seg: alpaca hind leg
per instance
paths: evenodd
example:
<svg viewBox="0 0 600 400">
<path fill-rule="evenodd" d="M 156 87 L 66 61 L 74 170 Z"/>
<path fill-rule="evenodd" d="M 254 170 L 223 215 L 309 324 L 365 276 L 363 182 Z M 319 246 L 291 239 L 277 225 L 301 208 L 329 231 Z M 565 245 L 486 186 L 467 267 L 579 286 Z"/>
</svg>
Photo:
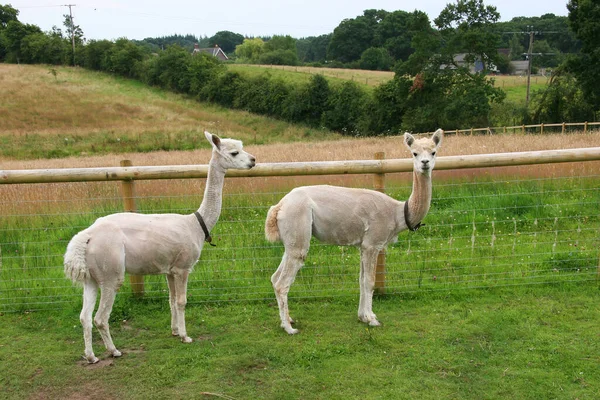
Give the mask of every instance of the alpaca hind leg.
<svg viewBox="0 0 600 400">
<path fill-rule="evenodd" d="M 281 263 L 277 271 L 272 277 L 272 282 L 278 303 L 281 322 L 281 327 L 289 334 L 295 334 L 299 331 L 291 326 L 293 321 L 289 314 L 288 301 L 288 293 L 298 271 L 303 265 L 303 258 L 289 256 L 286 250 Z"/>
<path fill-rule="evenodd" d="M 377 257 L 379 250 L 375 248 L 361 248 L 361 261 L 360 284 L 360 298 L 358 314 L 358 318 L 363 322 L 367 323 L 371 326 L 379 326 L 381 325 L 376 316 L 372 310 L 372 301 L 375 282 L 376 266 Z"/>
<path fill-rule="evenodd" d="M 177 332 L 183 343 L 190 343 L 194 340 L 187 335 L 185 321 L 185 309 L 187 301 L 187 284 L 189 273 L 187 270 L 173 275 L 176 299 L 176 310 Z"/>
<path fill-rule="evenodd" d="M 90 363 L 96 363 L 100 360 L 95 355 L 93 351 L 92 340 L 92 331 L 93 327 L 92 316 L 96 303 L 98 287 L 97 283 L 90 279 L 84 283 L 83 296 L 83 307 L 80 315 L 80 319 L 83 329 L 85 349 L 85 358 Z"/>
<path fill-rule="evenodd" d="M 113 357 L 119 357 L 123 354 L 118 350 L 117 350 L 112 340 L 109 327 L 109 320 L 118 287 L 116 288 L 105 286 L 101 288 L 101 294 L 99 306 L 94 319 L 96 326 L 100 333 L 106 348 L 110 352 Z"/>
<path fill-rule="evenodd" d="M 169 301 L 171 316 L 171 330 L 173 336 L 179 336 L 178 328 L 177 313 L 177 308 L 175 283 L 173 275 L 166 275 L 169 291 Z"/>
</svg>

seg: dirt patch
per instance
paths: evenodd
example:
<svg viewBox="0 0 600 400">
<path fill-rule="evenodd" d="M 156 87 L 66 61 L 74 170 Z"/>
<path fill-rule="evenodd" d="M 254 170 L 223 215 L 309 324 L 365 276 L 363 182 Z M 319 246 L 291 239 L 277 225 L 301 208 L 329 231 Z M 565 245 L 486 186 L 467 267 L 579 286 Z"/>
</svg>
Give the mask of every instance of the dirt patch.
<svg viewBox="0 0 600 400">
<path fill-rule="evenodd" d="M 29 397 L 29 400 L 49 400 L 53 399 L 76 400 L 110 400 L 118 398 L 108 393 L 108 391 L 103 388 L 103 383 L 97 381 L 93 382 L 86 382 L 77 387 L 69 387 L 60 389 L 48 387 L 42 388 L 37 392 Z"/>
</svg>

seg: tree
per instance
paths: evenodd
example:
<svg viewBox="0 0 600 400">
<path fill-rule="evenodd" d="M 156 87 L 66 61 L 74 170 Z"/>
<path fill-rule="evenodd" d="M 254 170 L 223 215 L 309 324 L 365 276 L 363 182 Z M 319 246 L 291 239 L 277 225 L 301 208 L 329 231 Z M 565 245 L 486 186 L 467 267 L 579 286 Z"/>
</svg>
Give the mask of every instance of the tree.
<svg viewBox="0 0 600 400">
<path fill-rule="evenodd" d="M 274 35 L 271 39 L 265 42 L 264 50 L 266 52 L 278 50 L 290 50 L 296 53 L 296 40 L 289 35 L 284 36 Z"/>
<path fill-rule="evenodd" d="M 5 58 L 10 62 L 20 62 L 22 58 L 21 49 L 21 43 L 24 38 L 29 35 L 42 33 L 41 29 L 35 25 L 27 24 L 23 24 L 16 20 L 10 20 L 2 31 L 3 42 L 5 47 L 6 54 Z"/>
<path fill-rule="evenodd" d="M 363 15 L 353 19 L 345 19 L 334 29 L 329 46 L 327 51 L 328 59 L 347 63 L 359 60 L 362 54 L 367 48 L 379 45 L 374 40 L 377 26 L 388 13 L 387 11 L 370 9 L 372 10 L 365 10 Z"/>
<path fill-rule="evenodd" d="M 240 34 L 229 31 L 220 31 L 208 39 L 208 47 L 213 47 L 217 45 L 226 53 L 233 53 L 238 45 L 242 44 L 244 40 L 244 36 Z"/>
<path fill-rule="evenodd" d="M 70 51 L 71 55 L 72 65 L 77 65 L 76 56 L 77 48 L 81 48 L 85 40 L 83 34 L 83 32 L 79 25 L 75 25 L 73 17 L 71 15 L 63 14 L 64 20 L 63 25 L 66 27 L 67 35 L 71 44 Z"/>
<path fill-rule="evenodd" d="M 359 65 L 361 69 L 372 70 L 389 70 L 393 62 L 388 52 L 385 48 L 379 48 L 371 47 L 363 52 L 359 61 Z"/>
<path fill-rule="evenodd" d="M 262 64 L 271 65 L 298 65 L 298 59 L 297 55 L 295 51 L 289 50 L 278 49 L 276 50 L 264 53 L 259 57 L 258 63 Z"/>
<path fill-rule="evenodd" d="M 265 44 L 263 40 L 259 38 L 245 38 L 243 43 L 237 46 L 235 50 L 235 54 L 239 62 L 253 63 L 257 63 L 260 57 L 264 52 L 264 48 Z"/>
<path fill-rule="evenodd" d="M 521 37 L 525 35 L 522 34 L 520 35 L 516 33 L 511 36 L 508 44 L 509 48 L 509 54 L 510 60 L 522 60 L 525 52 L 525 48 L 521 42 Z"/>
<path fill-rule="evenodd" d="M 19 11 L 11 6 L 10 4 L 4 5 L 0 5 L 0 30 L 5 29 L 8 24 L 8 22 L 13 21 L 18 21 L 18 17 Z"/>
<path fill-rule="evenodd" d="M 331 34 L 327 34 L 314 37 L 310 37 L 296 40 L 296 49 L 299 60 L 304 63 L 317 62 L 325 62 L 327 58 L 327 48 L 331 38 Z"/>
<path fill-rule="evenodd" d="M 566 65 L 568 71 L 574 75 L 583 92 L 584 97 L 591 103 L 595 110 L 600 109 L 600 85 L 598 85 L 598 76 L 600 76 L 600 2 L 593 0 L 570 0 L 567 6 L 569 13 L 568 17 L 570 25 L 577 38 L 581 41 L 582 46 L 580 54 L 569 58 Z"/>
<path fill-rule="evenodd" d="M 485 74 L 474 73 L 467 67 L 458 65 L 454 56 L 460 52 L 466 52 L 467 58 L 473 62 L 479 58 L 486 64 L 491 64 L 497 53 L 494 36 L 485 29 L 499 17 L 493 8 L 485 7 L 480 0 L 458 0 L 456 4 L 449 4 L 435 21 L 440 30 L 439 34 L 423 33 L 415 35 L 413 42 L 415 51 L 407 61 L 397 64 L 395 77 L 392 82 L 377 88 L 375 95 L 382 112 L 377 112 L 372 116 L 378 120 L 370 125 L 385 130 L 395 131 L 399 128 L 418 131 L 430 131 L 438 128 L 453 129 L 474 126 L 487 126 L 492 102 L 502 102 L 505 95 L 501 89 L 495 87 Z"/>
<path fill-rule="evenodd" d="M 500 16 L 495 6 L 485 6 L 482 0 L 457 0 L 455 4 L 448 4 L 434 21 L 439 29 L 444 40 L 444 51 L 447 63 L 456 65 L 453 57 L 459 53 L 466 53 L 464 60 L 472 65 L 479 60 L 482 64 L 484 71 L 489 70 L 499 56 L 497 51 L 500 41 L 498 35 L 492 31 L 493 24 L 497 22 Z"/>
<path fill-rule="evenodd" d="M 559 123 L 567 121 L 572 122 L 594 120 L 594 109 L 592 105 L 584 99 L 584 94 L 575 78 L 570 74 L 565 72 L 561 69 L 557 73 L 553 75 L 548 86 L 544 89 L 533 94 L 532 99 L 532 109 L 535 110 L 532 117 L 534 123 Z"/>
</svg>

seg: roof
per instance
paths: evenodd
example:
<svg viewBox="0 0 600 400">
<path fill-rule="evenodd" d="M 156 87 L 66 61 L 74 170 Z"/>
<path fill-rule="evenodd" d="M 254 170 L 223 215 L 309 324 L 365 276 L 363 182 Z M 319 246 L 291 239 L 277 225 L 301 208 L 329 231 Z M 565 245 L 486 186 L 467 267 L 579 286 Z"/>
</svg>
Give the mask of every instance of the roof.
<svg viewBox="0 0 600 400">
<path fill-rule="evenodd" d="M 215 47 L 207 48 L 199 48 L 199 44 L 195 44 L 192 53 L 192 55 L 200 52 L 202 53 L 206 53 L 211 55 L 222 60 L 228 60 L 228 57 L 218 45 L 215 45 Z"/>
</svg>

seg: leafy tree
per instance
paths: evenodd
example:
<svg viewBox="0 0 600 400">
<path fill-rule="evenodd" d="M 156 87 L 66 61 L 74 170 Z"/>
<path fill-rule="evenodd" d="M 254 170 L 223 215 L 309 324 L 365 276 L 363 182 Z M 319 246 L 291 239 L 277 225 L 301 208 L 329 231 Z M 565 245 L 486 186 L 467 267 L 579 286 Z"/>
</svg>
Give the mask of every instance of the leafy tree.
<svg viewBox="0 0 600 400">
<path fill-rule="evenodd" d="M 25 36 L 21 42 L 21 49 L 22 62 L 27 63 L 48 64 L 59 65 L 69 61 L 70 48 L 65 41 L 59 31 L 55 31 L 49 34 L 39 33 L 35 33 Z"/>
<path fill-rule="evenodd" d="M 526 51 L 524 46 L 521 42 L 521 37 L 524 35 L 520 35 L 516 33 L 511 36 L 508 44 L 509 48 L 509 54 L 510 60 L 523 60 L 523 55 Z"/>
<path fill-rule="evenodd" d="M 265 52 L 273 51 L 278 50 L 288 50 L 296 52 L 296 39 L 295 39 L 288 35 L 284 36 L 274 35 L 271 39 L 265 42 L 264 48 Z"/>
<path fill-rule="evenodd" d="M 110 67 L 110 62 L 109 60 L 111 51 L 114 44 L 112 41 L 106 40 L 90 40 L 85 47 L 84 54 L 84 60 L 83 64 L 85 68 L 100 71 L 109 71 Z"/>
<path fill-rule="evenodd" d="M 489 70 L 490 66 L 496 63 L 498 57 L 499 36 L 492 32 L 491 26 L 497 22 L 500 16 L 495 7 L 484 5 L 483 0 L 457 0 L 455 4 L 448 4 L 434 21 L 439 29 L 444 40 L 444 54 L 448 65 L 455 64 L 453 57 L 459 53 L 466 53 L 465 61 L 473 65 L 477 61 L 481 61 L 485 72 Z"/>
<path fill-rule="evenodd" d="M 19 11 L 11 6 L 10 4 L 4 5 L 0 5 L 0 30 L 5 29 L 10 21 L 18 21 L 18 17 Z"/>
<path fill-rule="evenodd" d="M 387 11 L 370 9 L 372 10 L 365 10 L 363 15 L 353 19 L 345 19 L 334 29 L 327 52 L 329 59 L 347 63 L 359 60 L 363 52 L 368 48 L 378 44 L 374 42 L 377 26 L 388 13 Z"/>
<path fill-rule="evenodd" d="M 296 48 L 299 61 L 304 63 L 317 62 L 325 62 L 327 55 L 327 48 L 331 38 L 331 34 L 327 34 L 314 37 L 310 37 L 296 40 Z"/>
<path fill-rule="evenodd" d="M 372 70 L 389 70 L 393 62 L 393 61 L 388 52 L 385 48 L 379 48 L 371 47 L 363 52 L 359 61 L 359 65 L 361 69 Z"/>
<path fill-rule="evenodd" d="M 600 2 L 593 0 L 570 0 L 567 6 L 569 12 L 568 16 L 570 25 L 576 36 L 581 41 L 582 47 L 579 55 L 570 57 L 567 62 L 567 68 L 576 78 L 583 92 L 584 97 L 591 103 L 595 110 L 600 109 L 600 85 L 598 85 L 598 76 L 600 76 Z"/>
<path fill-rule="evenodd" d="M 435 21 L 440 30 L 439 35 L 427 34 L 417 34 L 413 39 L 415 51 L 406 62 L 402 62 L 397 65 L 394 80 L 375 92 L 376 99 L 382 110 L 373 116 L 378 120 L 370 124 L 380 129 L 394 131 L 400 128 L 418 131 L 429 131 L 438 128 L 453 129 L 471 126 L 486 126 L 489 122 L 491 103 L 502 101 L 505 96 L 501 89 L 495 87 L 485 74 L 471 73 L 469 68 L 456 64 L 454 56 L 460 52 L 466 52 L 468 60 L 474 61 L 478 59 L 484 60 L 484 64 L 489 64 L 498 59 L 495 36 L 488 33 L 486 28 L 499 17 L 494 7 L 487 7 L 479 0 L 458 0 L 456 4 L 449 4 Z"/>
<path fill-rule="evenodd" d="M 359 125 L 363 116 L 367 95 L 363 89 L 357 84 L 351 81 L 346 81 L 332 90 L 328 100 L 328 109 L 324 112 L 323 119 L 323 123 L 327 128 L 343 133 L 341 134 L 355 135 L 359 133 Z"/>
<path fill-rule="evenodd" d="M 217 45 L 226 53 L 233 53 L 238 45 L 242 44 L 244 40 L 244 36 L 240 34 L 229 31 L 220 31 L 208 39 L 208 47 L 213 47 Z"/>
<path fill-rule="evenodd" d="M 217 76 L 225 71 L 225 65 L 217 59 L 217 58 L 205 53 L 201 53 L 193 56 L 188 64 L 186 76 L 187 75 L 189 82 L 189 93 L 202 97 L 202 92 L 209 82 L 217 78 Z"/>
<path fill-rule="evenodd" d="M 67 36 L 71 45 L 70 49 L 72 64 L 75 65 L 76 63 L 76 56 L 77 48 L 81 48 L 85 40 L 82 30 L 79 25 L 74 25 L 74 19 L 68 14 L 63 15 L 64 19 L 63 24 L 66 28 Z"/>
<path fill-rule="evenodd" d="M 296 52 L 292 50 L 277 49 L 273 51 L 267 52 L 263 54 L 259 57 L 258 63 L 262 64 L 273 65 L 298 65 L 298 58 Z"/>
<path fill-rule="evenodd" d="M 574 76 L 561 70 L 553 75 L 548 86 L 544 89 L 536 92 L 532 95 L 531 108 L 535 110 L 532 116 L 533 122 L 538 123 L 559 123 L 567 121 L 571 122 L 582 121 L 589 121 L 595 119 L 594 107 L 585 99 L 584 94 Z"/>
<path fill-rule="evenodd" d="M 265 44 L 263 40 L 259 38 L 245 38 L 243 43 L 237 46 L 235 50 L 235 54 L 239 62 L 257 63 L 261 55 L 265 52 L 264 48 Z"/>
<path fill-rule="evenodd" d="M 108 72 L 110 72 L 127 77 L 134 77 L 138 76 L 137 66 L 143 60 L 144 56 L 141 48 L 126 38 L 121 38 L 116 40 L 115 44 L 111 47 L 110 52 L 106 61 L 106 65 Z"/>
<path fill-rule="evenodd" d="M 6 59 L 10 62 L 17 62 L 22 59 L 21 48 L 21 41 L 27 36 L 31 34 L 38 34 L 42 33 L 41 29 L 35 25 L 27 24 L 23 24 L 16 20 L 10 20 L 2 31 L 3 40 L 6 53 Z"/>
</svg>

